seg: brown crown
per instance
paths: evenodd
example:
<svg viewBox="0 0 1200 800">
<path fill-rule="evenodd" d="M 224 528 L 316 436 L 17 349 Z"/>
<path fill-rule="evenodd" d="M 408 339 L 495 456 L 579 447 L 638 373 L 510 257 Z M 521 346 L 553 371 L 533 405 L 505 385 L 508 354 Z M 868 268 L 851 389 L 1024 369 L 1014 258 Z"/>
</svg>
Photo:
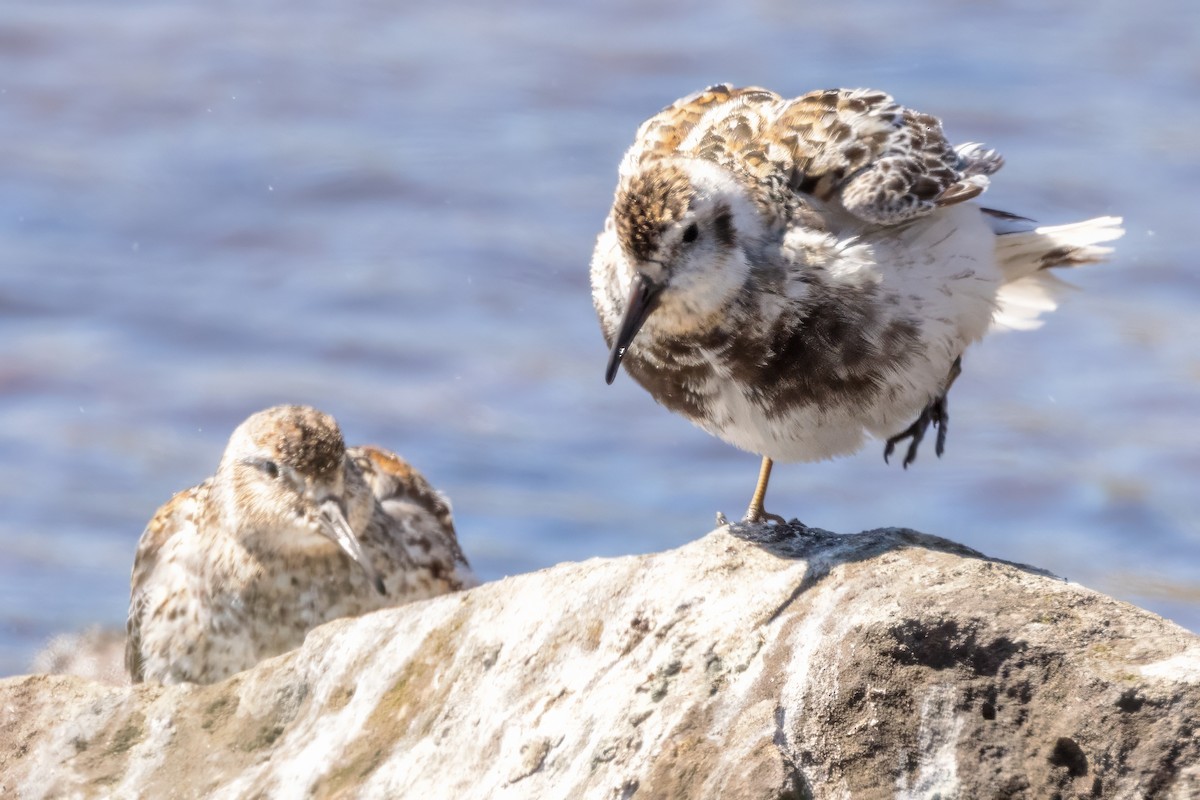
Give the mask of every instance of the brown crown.
<svg viewBox="0 0 1200 800">
<path fill-rule="evenodd" d="M 677 167 L 657 165 L 646 168 L 635 175 L 619 190 L 614 204 L 613 213 L 620 245 L 631 258 L 640 261 L 649 259 L 657 248 L 663 231 L 673 222 L 681 218 L 689 207 L 694 190 L 685 172 Z"/>
</svg>

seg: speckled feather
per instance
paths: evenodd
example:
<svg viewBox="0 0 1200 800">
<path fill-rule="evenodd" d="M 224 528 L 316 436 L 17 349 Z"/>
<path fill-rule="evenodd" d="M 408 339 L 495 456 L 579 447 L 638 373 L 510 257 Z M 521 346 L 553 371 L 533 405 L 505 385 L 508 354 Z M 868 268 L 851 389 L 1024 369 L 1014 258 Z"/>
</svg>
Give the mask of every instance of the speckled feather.
<svg viewBox="0 0 1200 800">
<path fill-rule="evenodd" d="M 312 409 L 284 406 L 257 413 L 236 430 L 215 476 L 176 495 L 155 513 L 139 541 L 132 574 L 126 660 L 133 681 L 213 683 L 300 644 L 308 630 L 324 622 L 468 587 L 477 583 L 457 542 L 449 505 L 418 471 L 397 455 L 375 447 L 345 448 L 334 420 Z M 305 485 L 325 487 L 344 509 L 358 543 L 386 591 L 380 595 L 369 573 L 336 544 L 304 527 L 313 501 L 290 489 L 286 474 Z"/>
<path fill-rule="evenodd" d="M 425 477 L 406 461 L 390 451 L 371 446 L 353 447 L 348 452 L 368 483 L 379 506 L 396 524 L 393 535 L 400 535 L 406 552 L 416 569 L 427 571 L 434 581 L 442 581 L 451 586 L 469 585 L 473 580 L 467 567 L 467 561 L 457 541 L 450 506 L 444 495 L 436 490 Z"/>
<path fill-rule="evenodd" d="M 664 405 L 735 446 L 781 461 L 818 460 L 857 451 L 867 436 L 897 435 L 947 392 L 964 349 L 996 323 L 1033 328 L 1037 315 L 1053 308 L 1055 281 L 1044 269 L 1097 262 L 1111 251 L 1095 245 L 1121 236 L 1116 217 L 1042 229 L 1022 218 L 982 209 L 973 202 L 1004 163 L 999 154 L 978 144 L 950 145 L 937 118 L 902 107 L 882 92 L 863 89 L 817 91 L 789 100 L 764 89 L 717 85 L 677 101 L 644 123 L 620 164 L 614 205 L 596 245 L 591 274 L 593 297 L 607 344 L 613 347 L 636 281 L 654 287 L 654 300 L 631 340 L 612 351 L 631 376 Z"/>
<path fill-rule="evenodd" d="M 643 124 L 622 164 L 621 177 L 630 177 L 655 160 L 675 156 L 706 159 L 751 179 L 774 199 L 763 207 L 776 210 L 788 192 L 801 192 L 825 201 L 836 197 L 847 210 L 867 223 L 894 224 L 929 213 L 935 208 L 972 199 L 987 187 L 986 177 L 1001 168 L 1003 161 L 995 152 L 972 146 L 957 152 L 945 138 L 939 119 L 901 107 L 886 93 L 864 89 L 815 91 L 789 101 L 761 87 L 735 88 L 722 83 L 677 101 Z"/>
</svg>

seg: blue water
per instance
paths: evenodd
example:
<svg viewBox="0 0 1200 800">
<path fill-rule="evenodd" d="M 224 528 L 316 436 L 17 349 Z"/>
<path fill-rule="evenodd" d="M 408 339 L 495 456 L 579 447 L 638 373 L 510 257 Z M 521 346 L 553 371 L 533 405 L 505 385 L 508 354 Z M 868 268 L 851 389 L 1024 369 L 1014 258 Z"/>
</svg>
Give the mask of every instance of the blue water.
<svg viewBox="0 0 1200 800">
<path fill-rule="evenodd" d="M 667 549 L 709 531 L 715 510 L 741 513 L 758 464 L 659 408 L 623 374 L 611 389 L 602 380 L 605 353 L 589 300 L 587 262 L 614 188 L 616 163 L 640 121 L 676 97 L 716 81 L 761 84 L 791 95 L 826 86 L 872 86 L 944 119 L 954 141 L 986 141 L 1008 157 L 987 202 L 1050 223 L 1121 213 L 1129 230 L 1113 263 L 1073 275 L 1080 288 L 1041 331 L 997 336 L 969 354 L 952 396 L 954 423 L 945 459 L 924 458 L 910 471 L 883 465 L 879 446 L 835 463 L 778 467 L 769 503 L 774 510 L 840 532 L 900 524 L 956 539 L 990 554 L 1039 565 L 1200 630 L 1200 231 L 1195 195 L 1200 165 L 1200 7 L 1192 2 L 1001 2 L 979 7 L 950 2 L 643 2 L 299 3 L 282 0 L 7 0 L 0 32 L 0 675 L 19 671 L 53 632 L 124 619 L 132 552 L 143 525 L 160 502 L 211 473 L 230 430 L 250 412 L 278 402 L 309 402 L 336 415 L 351 442 L 381 443 L 405 454 L 454 500 L 462 545 L 485 579 L 536 569 L 559 561 Z"/>
</svg>

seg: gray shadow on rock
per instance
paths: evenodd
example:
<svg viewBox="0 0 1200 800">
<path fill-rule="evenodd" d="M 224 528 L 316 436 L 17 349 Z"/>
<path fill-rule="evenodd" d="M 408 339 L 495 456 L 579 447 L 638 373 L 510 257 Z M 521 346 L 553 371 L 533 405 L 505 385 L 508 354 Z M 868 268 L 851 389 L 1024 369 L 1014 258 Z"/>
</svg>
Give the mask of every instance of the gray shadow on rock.
<svg viewBox="0 0 1200 800">
<path fill-rule="evenodd" d="M 803 578 L 789 597 L 769 617 L 768 622 L 773 622 L 800 596 L 818 584 L 837 566 L 870 560 L 892 551 L 911 548 L 920 548 L 1008 566 L 1033 574 L 1058 580 L 1066 580 L 1042 568 L 990 557 L 954 541 L 904 528 L 884 528 L 853 534 L 840 534 L 807 526 L 797 519 L 782 524 L 737 522 L 729 524 L 726 529 L 729 535 L 754 545 L 782 559 L 806 561 L 808 567 Z"/>
</svg>

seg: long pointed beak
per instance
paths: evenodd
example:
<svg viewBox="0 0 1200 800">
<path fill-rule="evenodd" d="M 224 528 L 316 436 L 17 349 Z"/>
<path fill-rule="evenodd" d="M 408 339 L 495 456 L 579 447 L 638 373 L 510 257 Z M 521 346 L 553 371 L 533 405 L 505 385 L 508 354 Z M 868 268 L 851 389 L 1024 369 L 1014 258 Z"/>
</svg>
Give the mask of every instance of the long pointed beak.
<svg viewBox="0 0 1200 800">
<path fill-rule="evenodd" d="M 661 287 L 653 283 L 643 275 L 637 274 L 633 279 L 630 295 L 618 331 L 611 348 L 606 368 L 605 379 L 607 384 L 612 384 L 626 351 L 650 314 L 657 306 Z"/>
<path fill-rule="evenodd" d="M 347 554 L 363 568 L 368 578 L 381 595 L 386 594 L 385 585 L 349 524 L 341 507 L 335 499 L 329 498 L 320 503 L 319 528 L 321 533 L 338 544 Z"/>
</svg>

